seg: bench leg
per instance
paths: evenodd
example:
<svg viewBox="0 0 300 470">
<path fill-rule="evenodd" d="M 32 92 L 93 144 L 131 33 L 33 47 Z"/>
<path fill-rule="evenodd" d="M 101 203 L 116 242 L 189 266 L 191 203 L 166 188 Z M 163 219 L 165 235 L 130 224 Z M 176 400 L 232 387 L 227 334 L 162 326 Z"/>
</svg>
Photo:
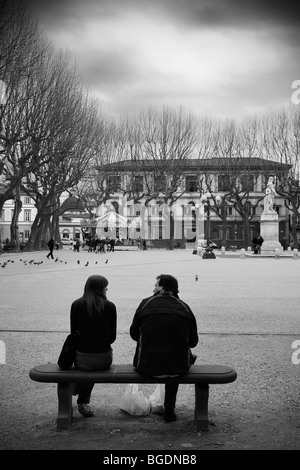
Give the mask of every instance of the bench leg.
<svg viewBox="0 0 300 470">
<path fill-rule="evenodd" d="M 57 389 L 58 399 L 58 408 L 57 425 L 57 429 L 68 429 L 71 424 L 72 420 L 72 401 L 73 383 L 58 383 Z"/>
<path fill-rule="evenodd" d="M 195 410 L 194 417 L 197 430 L 204 431 L 209 431 L 208 408 L 209 388 L 209 384 L 195 384 Z"/>
</svg>

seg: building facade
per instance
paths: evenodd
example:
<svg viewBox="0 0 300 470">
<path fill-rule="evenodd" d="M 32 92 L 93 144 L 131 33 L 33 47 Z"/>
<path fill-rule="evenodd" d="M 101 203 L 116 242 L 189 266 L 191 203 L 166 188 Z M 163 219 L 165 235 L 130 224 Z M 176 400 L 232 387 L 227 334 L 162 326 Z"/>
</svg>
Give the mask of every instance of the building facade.
<svg viewBox="0 0 300 470">
<path fill-rule="evenodd" d="M 110 202 L 119 214 L 128 218 L 127 238 L 142 238 L 153 246 L 167 246 L 171 239 L 174 247 L 185 247 L 190 244 L 195 244 L 202 231 L 205 239 L 210 239 L 219 246 L 224 246 L 228 249 L 233 248 L 246 248 L 250 245 L 255 234 L 260 234 L 260 219 L 263 209 L 266 184 L 270 175 L 289 171 L 289 166 L 256 158 L 251 159 L 239 159 L 238 165 L 228 166 L 227 162 L 221 159 L 177 161 L 177 167 L 166 169 L 165 163 L 161 171 L 159 171 L 159 163 L 147 162 L 126 161 L 110 164 L 99 168 L 99 176 L 109 194 L 106 203 Z M 289 243 L 289 214 L 282 197 L 278 195 L 275 199 L 275 209 L 278 213 L 279 227 L 279 242 L 286 248 Z M 201 206 L 203 210 L 203 199 L 205 199 L 203 225 L 201 228 Z M 245 207 L 247 207 L 247 222 L 244 217 Z M 97 215 L 101 215 L 101 206 L 97 210 Z M 178 186 L 174 190 L 174 182 Z"/>
<path fill-rule="evenodd" d="M 33 199 L 25 194 L 21 194 L 22 208 L 20 214 L 18 223 L 19 231 L 20 243 L 25 244 L 29 238 L 32 224 L 35 218 L 37 211 L 35 207 Z M 12 199 L 6 201 L 1 212 L 0 217 L 0 241 L 4 243 L 11 238 L 11 225 L 13 217 L 15 201 Z"/>
</svg>

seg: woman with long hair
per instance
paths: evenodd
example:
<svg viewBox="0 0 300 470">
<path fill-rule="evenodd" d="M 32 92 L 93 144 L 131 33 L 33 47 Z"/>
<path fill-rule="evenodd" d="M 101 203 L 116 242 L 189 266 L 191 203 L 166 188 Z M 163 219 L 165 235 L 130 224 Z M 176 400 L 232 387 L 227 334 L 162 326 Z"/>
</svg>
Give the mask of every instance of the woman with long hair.
<svg viewBox="0 0 300 470">
<path fill-rule="evenodd" d="M 113 360 L 113 352 L 111 345 L 116 340 L 117 322 L 116 305 L 107 299 L 108 281 L 105 277 L 98 275 L 92 275 L 87 280 L 84 289 L 83 296 L 74 301 L 71 306 L 70 322 L 71 324 L 71 333 L 78 333 L 78 342 L 75 361 L 75 368 L 81 370 L 104 370 L 109 368 Z M 94 383 L 79 383 L 74 393 L 78 396 L 77 403 L 79 413 L 86 417 L 94 416 L 94 412 L 89 405 Z"/>
</svg>

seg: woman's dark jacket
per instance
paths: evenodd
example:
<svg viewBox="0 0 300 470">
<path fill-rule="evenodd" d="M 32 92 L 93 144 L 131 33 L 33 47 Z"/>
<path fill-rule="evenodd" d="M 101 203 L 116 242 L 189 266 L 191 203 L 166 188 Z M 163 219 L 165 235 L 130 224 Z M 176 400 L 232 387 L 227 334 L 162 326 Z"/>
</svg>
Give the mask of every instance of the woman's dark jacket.
<svg viewBox="0 0 300 470">
<path fill-rule="evenodd" d="M 87 312 L 87 304 L 83 297 L 81 297 L 73 302 L 71 306 L 70 320 L 71 324 L 71 333 L 80 332 L 78 343 L 77 350 L 84 353 L 98 353 L 110 351 L 110 345 L 116 340 L 117 320 L 116 306 L 111 302 L 106 299 L 104 303 L 104 312 L 99 316 L 89 316 Z"/>
<path fill-rule="evenodd" d="M 160 293 L 142 301 L 135 314 L 130 329 L 130 335 L 133 340 L 137 341 L 133 364 L 139 373 L 150 376 L 165 375 L 180 375 L 186 373 L 191 365 L 190 358 L 190 349 L 196 346 L 198 342 L 197 326 L 195 317 L 189 306 L 178 298 L 165 293 L 161 294 Z"/>
</svg>

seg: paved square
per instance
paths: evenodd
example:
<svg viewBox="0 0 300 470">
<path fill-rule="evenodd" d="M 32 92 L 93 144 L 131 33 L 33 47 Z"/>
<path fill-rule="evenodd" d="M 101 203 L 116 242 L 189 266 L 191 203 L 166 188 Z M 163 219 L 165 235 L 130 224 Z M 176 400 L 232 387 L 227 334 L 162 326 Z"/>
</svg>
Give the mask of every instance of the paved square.
<svg viewBox="0 0 300 470">
<path fill-rule="evenodd" d="M 118 336 L 114 346 L 114 359 L 116 363 L 131 363 L 135 346 L 128 333 L 133 315 L 141 299 L 152 294 L 156 275 L 168 272 L 179 280 L 179 296 L 190 305 L 197 319 L 200 342 L 193 351 L 198 355 L 198 362 L 230 365 L 237 370 L 238 378 L 232 385 L 211 387 L 210 405 L 212 418 L 219 424 L 213 432 L 215 440 L 222 442 L 221 448 L 237 448 L 224 430 L 227 426 L 240 436 L 239 446 L 249 447 L 249 432 L 256 448 L 294 448 L 299 430 L 299 390 L 300 365 L 292 364 L 292 343 L 300 338 L 299 280 L 300 261 L 292 258 L 241 258 L 238 253 L 205 260 L 187 250 L 149 250 L 117 251 L 105 254 L 89 253 L 83 249 L 79 254 L 66 247 L 53 253 L 58 261 L 46 259 L 47 252 L 0 255 L 0 339 L 6 346 L 6 364 L 0 364 L 2 380 L 1 395 L 7 399 L 1 399 L 0 448 L 23 448 L 22 432 L 32 434 L 31 448 L 43 448 L 43 440 L 38 441 L 36 423 L 43 429 L 52 427 L 54 433 L 57 408 L 55 386 L 33 383 L 28 377 L 29 368 L 38 363 L 56 362 L 62 342 L 69 329 L 70 302 L 82 295 L 85 281 L 89 275 L 97 273 L 106 276 L 109 281 L 108 297 L 116 304 L 118 313 Z M 99 411 L 104 408 L 107 426 L 126 426 L 126 419 L 119 416 L 117 404 L 124 387 L 112 387 L 104 393 L 98 387 L 94 394 Z M 178 395 L 179 427 L 191 423 L 193 406 L 193 391 L 181 388 Z M 273 427 L 265 437 L 265 444 L 262 438 L 254 435 L 267 415 L 273 422 Z M 16 425 L 8 431 L 12 408 Z M 154 448 L 160 449 L 163 441 L 156 435 Z M 288 420 L 289 428 L 283 432 L 279 426 Z M 78 424 L 77 433 L 83 432 L 81 420 Z M 108 448 L 109 444 L 104 440 L 102 449 Z M 116 444 L 120 449 L 122 445 L 121 437 Z M 149 433 L 153 423 L 149 422 Z M 67 443 L 55 444 L 63 447 Z M 84 429 L 90 424 L 84 422 Z"/>
</svg>

